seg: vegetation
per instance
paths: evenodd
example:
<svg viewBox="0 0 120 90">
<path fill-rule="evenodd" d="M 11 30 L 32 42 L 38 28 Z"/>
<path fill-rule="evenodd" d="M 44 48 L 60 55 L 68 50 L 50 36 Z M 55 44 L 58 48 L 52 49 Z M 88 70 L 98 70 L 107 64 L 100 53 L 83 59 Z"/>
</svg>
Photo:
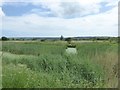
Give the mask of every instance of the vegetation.
<svg viewBox="0 0 120 90">
<path fill-rule="evenodd" d="M 70 44 L 71 44 L 72 38 L 66 38 L 65 41 L 66 41 Z"/>
<path fill-rule="evenodd" d="M 28 42 L 22 41 L 14 42 L 10 41 L 12 42 L 3 42 L 2 46 L 3 55 L 2 59 L 3 71 L 3 81 L 2 83 L 4 88 L 21 88 L 19 87 L 26 88 L 56 88 L 87 88 L 111 88 L 117 87 L 118 83 L 118 75 L 117 77 L 118 69 L 117 65 L 118 63 L 118 44 L 116 43 L 104 42 L 85 42 L 79 43 L 81 42 L 75 42 L 78 53 L 74 55 L 70 55 L 65 52 L 65 47 L 66 49 L 67 42 L 63 41 L 47 42 L 49 41 L 43 42 Z"/>
<path fill-rule="evenodd" d="M 0 52 L 0 90 L 2 87 L 2 52 Z M 0 48 L 1 48 L 1 47 L 0 46 Z"/>
<path fill-rule="evenodd" d="M 8 38 L 3 36 L 1 39 L 3 41 L 5 41 L 10 40 Z"/>
<path fill-rule="evenodd" d="M 94 42 L 101 41 L 105 41 L 103 42 L 107 41 L 112 42 L 114 43 L 119 42 L 120 38 L 119 40 L 119 37 L 68 37 L 66 38 L 61 35 L 61 37 L 50 37 L 52 38 L 48 37 L 24 37 L 12 38 L 14 37 L 10 38 L 3 36 L 3 37 L 2 36 L 0 40 L 2 40 L 2 38 L 4 39 L 5 37 L 6 40 L 13 41 L 29 41 L 27 40 L 32 41 L 59 41 L 57 40 L 66 41 L 72 41 L 70 40 L 79 41 L 83 40 L 86 41 L 96 41 Z"/>
<path fill-rule="evenodd" d="M 60 40 L 63 40 L 64 38 L 61 34 Z"/>
</svg>

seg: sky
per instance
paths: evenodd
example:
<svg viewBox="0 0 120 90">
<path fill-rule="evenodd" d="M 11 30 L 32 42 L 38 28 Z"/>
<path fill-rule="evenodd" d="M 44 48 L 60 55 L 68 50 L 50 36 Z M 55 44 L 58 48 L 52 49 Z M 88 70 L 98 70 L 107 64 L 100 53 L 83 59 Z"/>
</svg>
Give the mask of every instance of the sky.
<svg viewBox="0 0 120 90">
<path fill-rule="evenodd" d="M 118 0 L 3 0 L 1 1 L 0 2 L 0 20 L 1 18 L 0 27 L 0 31 L 2 31 L 0 35 L 0 36 L 15 37 L 59 37 L 62 35 L 65 37 L 69 37 L 88 36 L 118 36 Z"/>
</svg>

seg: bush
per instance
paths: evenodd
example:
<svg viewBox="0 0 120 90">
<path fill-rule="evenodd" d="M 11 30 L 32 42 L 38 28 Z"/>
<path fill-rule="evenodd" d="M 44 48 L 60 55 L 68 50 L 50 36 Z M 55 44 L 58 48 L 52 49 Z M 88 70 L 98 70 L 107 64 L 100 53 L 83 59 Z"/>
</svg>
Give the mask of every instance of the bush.
<svg viewBox="0 0 120 90">
<path fill-rule="evenodd" d="M 5 41 L 10 40 L 8 38 L 3 36 L 1 39 L 3 40 L 1 41 Z"/>
</svg>

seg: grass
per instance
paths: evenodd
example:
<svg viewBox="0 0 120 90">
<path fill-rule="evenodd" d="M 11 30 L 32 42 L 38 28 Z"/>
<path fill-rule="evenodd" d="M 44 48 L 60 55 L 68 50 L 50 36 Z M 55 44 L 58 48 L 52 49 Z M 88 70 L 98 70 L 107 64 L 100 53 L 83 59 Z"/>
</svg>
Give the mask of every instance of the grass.
<svg viewBox="0 0 120 90">
<path fill-rule="evenodd" d="M 20 87 L 31 88 L 45 88 L 43 87 L 52 88 L 87 88 L 105 88 L 103 87 L 112 88 L 117 87 L 118 81 L 117 73 L 118 55 L 118 45 L 114 43 L 104 42 L 90 42 L 80 43 L 76 42 L 77 49 L 78 53 L 75 55 L 70 55 L 65 53 L 66 43 L 64 42 L 3 42 L 3 49 L 2 47 L 3 55 L 2 59 L 3 71 L 3 81 L 2 83 L 4 88 L 11 88 L 15 87 L 20 88 Z"/>
<path fill-rule="evenodd" d="M 0 52 L 0 90 L 2 87 L 2 52 Z"/>
</svg>

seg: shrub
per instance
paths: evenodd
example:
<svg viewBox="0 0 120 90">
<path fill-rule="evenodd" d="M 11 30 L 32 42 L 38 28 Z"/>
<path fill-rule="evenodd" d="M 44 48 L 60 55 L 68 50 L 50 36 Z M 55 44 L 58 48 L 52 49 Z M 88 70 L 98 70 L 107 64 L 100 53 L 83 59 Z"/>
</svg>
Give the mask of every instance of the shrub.
<svg viewBox="0 0 120 90">
<path fill-rule="evenodd" d="M 1 39 L 3 40 L 1 41 L 5 41 L 10 40 L 8 38 L 3 36 Z"/>
</svg>

